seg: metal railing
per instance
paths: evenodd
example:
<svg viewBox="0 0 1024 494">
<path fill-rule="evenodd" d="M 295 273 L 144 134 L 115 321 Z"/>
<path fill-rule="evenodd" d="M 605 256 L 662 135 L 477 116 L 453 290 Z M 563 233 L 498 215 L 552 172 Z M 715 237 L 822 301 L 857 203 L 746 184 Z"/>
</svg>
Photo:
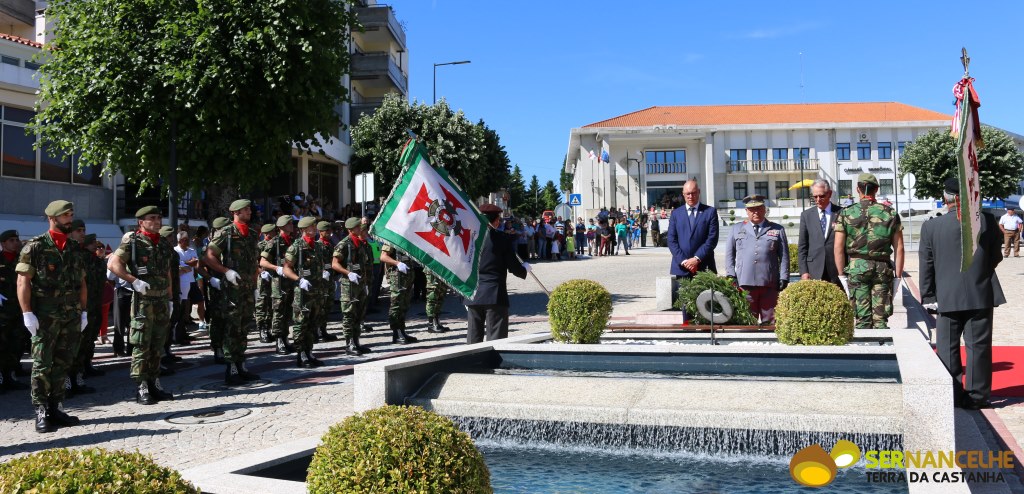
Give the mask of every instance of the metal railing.
<svg viewBox="0 0 1024 494">
<path fill-rule="evenodd" d="M 727 161 L 728 168 L 729 172 L 787 172 L 812 171 L 817 171 L 819 167 L 819 159 L 787 159 L 785 160 L 731 160 Z"/>
</svg>

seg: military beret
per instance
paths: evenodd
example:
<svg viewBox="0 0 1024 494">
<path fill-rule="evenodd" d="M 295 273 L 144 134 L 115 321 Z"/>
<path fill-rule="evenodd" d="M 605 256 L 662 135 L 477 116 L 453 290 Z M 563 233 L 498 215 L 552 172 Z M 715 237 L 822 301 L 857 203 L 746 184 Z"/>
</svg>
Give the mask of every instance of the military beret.
<svg viewBox="0 0 1024 494">
<path fill-rule="evenodd" d="M 316 224 L 316 218 L 311 216 L 307 216 L 298 221 L 298 228 L 303 229 Z"/>
<path fill-rule="evenodd" d="M 84 220 L 80 219 L 74 219 L 71 223 L 70 225 L 72 230 L 83 229 L 85 229 L 86 226 Z"/>
<path fill-rule="evenodd" d="M 52 217 L 61 215 L 74 210 L 74 207 L 72 202 L 64 200 L 57 200 L 50 203 L 44 210 L 45 215 Z"/>
<path fill-rule="evenodd" d="M 174 233 L 174 228 L 168 225 L 167 225 L 160 227 L 159 233 L 161 237 L 168 237 L 172 234 Z"/>
<path fill-rule="evenodd" d="M 483 205 L 478 209 L 483 213 L 501 213 L 502 209 L 495 205 L 488 203 Z"/>
<path fill-rule="evenodd" d="M 273 232 L 276 228 L 277 227 L 273 224 L 266 224 L 261 227 L 261 233 L 265 233 L 264 234 Z"/>
<path fill-rule="evenodd" d="M 765 196 L 761 195 L 752 195 L 742 198 L 746 208 L 753 208 L 760 207 L 765 205 Z"/>
<path fill-rule="evenodd" d="M 97 238 L 97 234 L 88 234 L 84 237 L 82 246 L 87 246 L 95 242 Z"/>
<path fill-rule="evenodd" d="M 157 214 L 162 215 L 161 209 L 157 206 L 146 206 L 141 208 L 136 212 L 135 216 L 137 219 L 141 219 L 150 214 Z"/>
<path fill-rule="evenodd" d="M 857 183 L 864 183 L 876 185 L 879 185 L 878 178 L 877 180 L 876 176 L 870 173 L 861 173 L 858 177 Z"/>
<path fill-rule="evenodd" d="M 359 218 L 355 217 L 351 217 L 346 220 L 344 225 L 346 229 L 351 229 L 362 225 Z"/>
<path fill-rule="evenodd" d="M 277 227 L 283 227 L 290 223 L 292 220 L 290 216 L 286 215 L 279 216 L 275 223 Z"/>
<path fill-rule="evenodd" d="M 238 211 L 247 207 L 251 205 L 251 201 L 247 199 L 239 199 L 232 202 L 229 207 L 229 211 L 234 212 Z"/>
<path fill-rule="evenodd" d="M 6 230 L 0 234 L 0 243 L 16 237 L 20 237 L 20 236 L 17 230 Z"/>
<path fill-rule="evenodd" d="M 220 229 L 228 226 L 231 222 L 230 220 L 224 217 L 219 217 L 212 220 L 212 225 L 214 229 Z"/>
<path fill-rule="evenodd" d="M 949 193 L 959 195 L 960 191 L 960 184 L 958 179 L 954 177 L 950 177 L 944 181 L 944 190 Z"/>
<path fill-rule="evenodd" d="M 317 223 L 317 229 L 320 231 L 327 231 L 331 229 L 331 223 L 327 221 L 321 221 Z"/>
</svg>

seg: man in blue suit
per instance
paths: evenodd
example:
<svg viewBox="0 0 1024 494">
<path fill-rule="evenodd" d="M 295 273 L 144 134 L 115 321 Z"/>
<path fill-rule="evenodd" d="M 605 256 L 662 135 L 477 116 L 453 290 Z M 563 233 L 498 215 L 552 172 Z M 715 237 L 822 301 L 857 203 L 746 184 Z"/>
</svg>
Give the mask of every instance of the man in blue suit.
<svg viewBox="0 0 1024 494">
<path fill-rule="evenodd" d="M 708 270 L 717 273 L 714 255 L 714 250 L 718 242 L 718 217 L 716 209 L 700 202 L 700 190 L 696 180 L 688 180 L 683 188 L 684 205 L 673 210 L 670 217 L 667 234 L 667 242 L 672 255 L 671 274 L 679 278 L 692 277 L 697 271 Z"/>
</svg>

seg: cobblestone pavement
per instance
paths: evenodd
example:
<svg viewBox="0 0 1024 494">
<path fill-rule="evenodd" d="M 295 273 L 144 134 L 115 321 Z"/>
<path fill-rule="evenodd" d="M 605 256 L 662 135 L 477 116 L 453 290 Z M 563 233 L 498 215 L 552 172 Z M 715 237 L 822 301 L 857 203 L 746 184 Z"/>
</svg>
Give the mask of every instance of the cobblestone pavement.
<svg viewBox="0 0 1024 494">
<path fill-rule="evenodd" d="M 414 345 L 392 345 L 386 322 L 386 298 L 369 317 L 369 322 L 379 329 L 364 336 L 363 341 L 375 351 L 360 358 L 345 357 L 341 341 L 317 345 L 313 353 L 328 365 L 311 371 L 293 368 L 294 356 L 276 356 L 271 345 L 250 337 L 249 368 L 268 382 L 264 386 L 251 389 L 221 389 L 223 367 L 214 365 L 205 338 L 188 347 L 176 347 L 174 351 L 184 358 L 176 374 L 162 379 L 163 386 L 173 392 L 177 399 L 150 407 L 133 403 L 134 387 L 128 378 L 127 358 L 113 358 L 110 345 L 97 346 L 97 363 L 108 375 L 88 380 L 99 392 L 67 399 L 65 407 L 84 421 L 81 426 L 61 429 L 51 434 L 38 434 L 33 430 L 32 413 L 27 392 L 0 394 L 0 461 L 22 454 L 60 446 L 94 446 L 141 451 L 152 455 L 160 463 L 180 470 L 304 437 L 323 434 L 329 426 L 352 413 L 352 364 L 461 343 L 465 336 L 465 309 L 457 297 L 447 297 L 444 318 L 453 331 L 445 334 L 427 334 L 423 301 L 414 302 L 410 310 L 410 331 L 422 340 Z M 571 278 L 588 278 L 602 282 L 614 295 L 614 318 L 622 320 L 655 308 L 655 277 L 666 275 L 670 257 L 666 248 L 637 248 L 629 255 L 535 263 L 534 273 L 550 289 Z M 1010 303 L 996 310 L 995 340 L 997 345 L 1024 345 L 1024 339 L 1014 318 L 1024 304 L 1024 298 L 1014 296 L 1024 287 L 1024 260 L 1010 258 L 999 267 L 999 274 Z M 532 277 L 524 280 L 509 276 L 509 286 L 512 297 L 511 332 L 531 332 L 549 329 L 545 320 L 547 298 Z M 1024 400 L 1002 400 L 994 413 L 1021 444 L 1024 440 Z M 174 413 L 207 424 L 183 425 L 165 421 Z M 916 253 L 908 256 L 907 271 L 916 278 Z M 227 416 L 251 414 L 220 423 L 215 406 Z M 329 327 L 337 334 L 340 325 L 336 312 Z"/>
</svg>

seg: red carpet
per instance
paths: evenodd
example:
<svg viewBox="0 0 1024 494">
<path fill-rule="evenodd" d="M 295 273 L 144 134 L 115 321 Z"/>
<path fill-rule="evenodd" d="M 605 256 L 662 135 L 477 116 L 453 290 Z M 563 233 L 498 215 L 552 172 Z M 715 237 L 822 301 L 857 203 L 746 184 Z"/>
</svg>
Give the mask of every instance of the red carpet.
<svg viewBox="0 0 1024 494">
<path fill-rule="evenodd" d="M 1024 346 L 994 346 L 993 351 L 993 378 L 992 395 L 1000 397 L 1024 397 Z M 962 362 L 966 363 L 966 351 L 962 346 L 961 351 Z"/>
</svg>

